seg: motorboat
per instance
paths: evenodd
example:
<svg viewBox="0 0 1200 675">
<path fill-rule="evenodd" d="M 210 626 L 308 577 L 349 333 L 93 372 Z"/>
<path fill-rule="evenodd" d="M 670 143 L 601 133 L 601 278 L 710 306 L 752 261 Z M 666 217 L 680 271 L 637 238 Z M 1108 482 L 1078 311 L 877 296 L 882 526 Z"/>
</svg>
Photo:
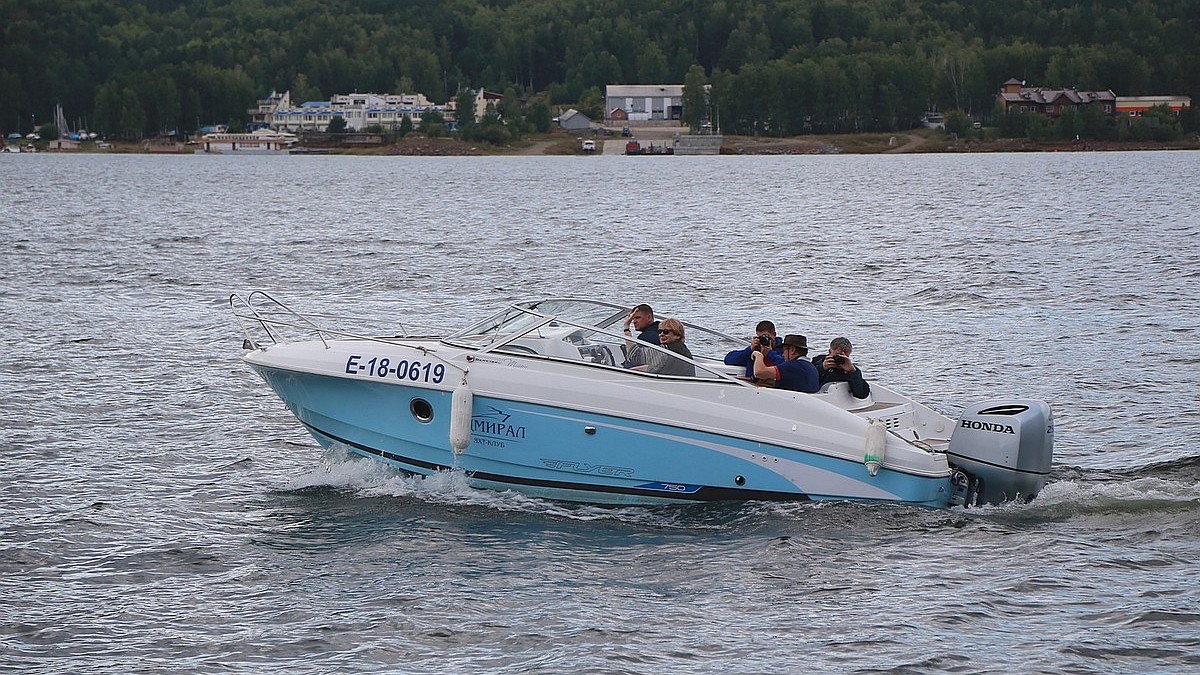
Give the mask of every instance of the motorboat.
<svg viewBox="0 0 1200 675">
<path fill-rule="evenodd" d="M 747 346 L 747 340 L 683 321 L 691 359 L 621 334 L 628 306 L 584 298 L 550 298 L 516 302 L 475 323 L 441 336 L 398 327 L 395 335 L 367 335 L 325 326 L 332 317 L 299 313 L 262 290 L 228 299 L 244 333 L 244 360 L 279 397 L 319 445 L 381 460 L 405 473 L 425 475 L 458 470 L 476 488 L 514 490 L 544 498 L 594 503 L 651 504 L 735 500 L 838 500 L 895 502 L 940 507 L 1031 500 L 1044 487 L 1052 463 L 1053 419 L 1049 404 L 1031 399 L 990 400 L 968 405 L 954 419 L 873 380 L 866 400 L 853 397 L 846 383 L 830 383 L 814 394 L 758 386 L 744 377 L 744 367 L 724 364 L 725 353 Z M 675 376 L 625 367 L 636 357 L 656 364 L 676 359 Z"/>
</svg>

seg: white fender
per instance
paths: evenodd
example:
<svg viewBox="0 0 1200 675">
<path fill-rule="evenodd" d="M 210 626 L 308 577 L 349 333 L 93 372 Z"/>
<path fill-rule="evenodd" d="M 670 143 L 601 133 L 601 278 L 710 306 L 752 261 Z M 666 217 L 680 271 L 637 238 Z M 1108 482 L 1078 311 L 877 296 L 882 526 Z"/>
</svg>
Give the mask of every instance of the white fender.
<svg viewBox="0 0 1200 675">
<path fill-rule="evenodd" d="M 886 455 L 886 426 L 879 418 L 870 421 L 866 436 L 864 463 L 870 475 L 875 476 L 882 465 Z"/>
<path fill-rule="evenodd" d="M 462 454 L 471 442 L 471 425 L 473 402 L 473 392 L 465 383 L 456 387 L 452 394 L 449 441 L 455 454 Z"/>
</svg>

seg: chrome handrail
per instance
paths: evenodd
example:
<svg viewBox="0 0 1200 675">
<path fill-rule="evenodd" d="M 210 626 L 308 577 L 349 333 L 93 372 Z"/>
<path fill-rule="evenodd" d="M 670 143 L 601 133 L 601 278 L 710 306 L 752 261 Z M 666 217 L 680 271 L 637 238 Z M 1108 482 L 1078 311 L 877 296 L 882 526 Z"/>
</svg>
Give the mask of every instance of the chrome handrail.
<svg viewBox="0 0 1200 675">
<path fill-rule="evenodd" d="M 276 346 L 286 341 L 278 328 L 296 328 L 313 331 L 326 349 L 331 348 L 326 338 L 344 338 L 376 342 L 416 350 L 428 357 L 436 358 L 451 367 L 464 373 L 468 372 L 469 368 L 452 362 L 436 354 L 436 350 L 423 345 L 409 343 L 403 340 L 415 339 L 401 326 L 402 336 L 386 337 L 359 334 L 349 331 L 320 326 L 305 315 L 291 308 L 264 291 L 253 291 L 244 298 L 235 292 L 229 296 L 231 310 L 241 326 L 245 339 L 243 346 L 247 349 L 267 349 L 255 341 L 248 330 L 246 322 L 256 323 Z M 254 297 L 260 297 L 284 313 L 298 319 L 299 323 L 269 316 L 261 306 L 254 306 Z M 313 314 L 319 316 L 336 318 L 336 315 Z"/>
<path fill-rule="evenodd" d="M 240 323 L 244 319 L 256 322 L 268 336 L 274 344 L 279 344 L 284 341 L 282 335 L 272 328 L 282 326 L 312 330 L 325 347 L 329 348 L 324 333 L 328 332 L 332 335 L 335 331 L 327 331 L 303 315 L 287 306 L 264 291 L 256 290 L 248 294 L 244 299 L 236 293 L 232 293 L 229 298 L 231 310 Z M 271 303 L 279 310 L 298 319 L 303 324 L 295 324 L 264 316 L 254 304 L 254 300 L 256 296 L 260 297 Z M 239 313 L 235 302 L 240 302 L 252 316 Z M 252 344 L 256 344 L 249 334 L 244 324 L 242 324 L 243 330 L 247 340 Z"/>
</svg>

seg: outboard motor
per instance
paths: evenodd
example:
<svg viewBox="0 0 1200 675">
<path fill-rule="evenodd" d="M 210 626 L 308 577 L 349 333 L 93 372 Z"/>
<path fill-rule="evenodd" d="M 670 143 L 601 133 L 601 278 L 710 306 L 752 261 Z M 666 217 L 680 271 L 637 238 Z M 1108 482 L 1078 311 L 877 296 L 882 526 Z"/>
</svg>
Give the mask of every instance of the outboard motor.
<svg viewBox="0 0 1200 675">
<path fill-rule="evenodd" d="M 1050 406 L 1041 400 L 994 400 L 968 406 L 961 415 L 953 431 L 947 455 L 950 464 L 969 475 L 969 487 L 965 500 L 967 506 L 985 503 L 996 504 L 1019 498 L 1027 502 L 1035 497 L 1044 485 L 1051 468 L 1053 444 L 1053 421 Z"/>
</svg>

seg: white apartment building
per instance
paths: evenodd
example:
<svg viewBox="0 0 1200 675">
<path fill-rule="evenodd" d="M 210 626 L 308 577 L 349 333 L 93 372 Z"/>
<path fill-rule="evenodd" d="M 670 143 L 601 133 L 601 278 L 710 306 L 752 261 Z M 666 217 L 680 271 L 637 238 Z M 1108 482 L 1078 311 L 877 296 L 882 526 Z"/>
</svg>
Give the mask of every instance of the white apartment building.
<svg viewBox="0 0 1200 675">
<path fill-rule="evenodd" d="M 369 126 L 378 125 L 386 128 L 400 125 L 405 117 L 409 118 L 414 126 L 420 124 L 423 115 L 435 110 L 448 119 L 453 117 L 453 106 L 435 105 L 422 94 L 389 94 L 357 93 L 334 95 L 327 101 L 308 101 L 297 106 L 291 103 L 290 92 L 272 92 L 269 97 L 258 101 L 257 107 L 249 110 L 252 127 L 267 127 L 272 129 L 292 132 L 305 130 L 324 131 L 335 117 L 343 117 L 349 130 L 361 131 Z"/>
</svg>

